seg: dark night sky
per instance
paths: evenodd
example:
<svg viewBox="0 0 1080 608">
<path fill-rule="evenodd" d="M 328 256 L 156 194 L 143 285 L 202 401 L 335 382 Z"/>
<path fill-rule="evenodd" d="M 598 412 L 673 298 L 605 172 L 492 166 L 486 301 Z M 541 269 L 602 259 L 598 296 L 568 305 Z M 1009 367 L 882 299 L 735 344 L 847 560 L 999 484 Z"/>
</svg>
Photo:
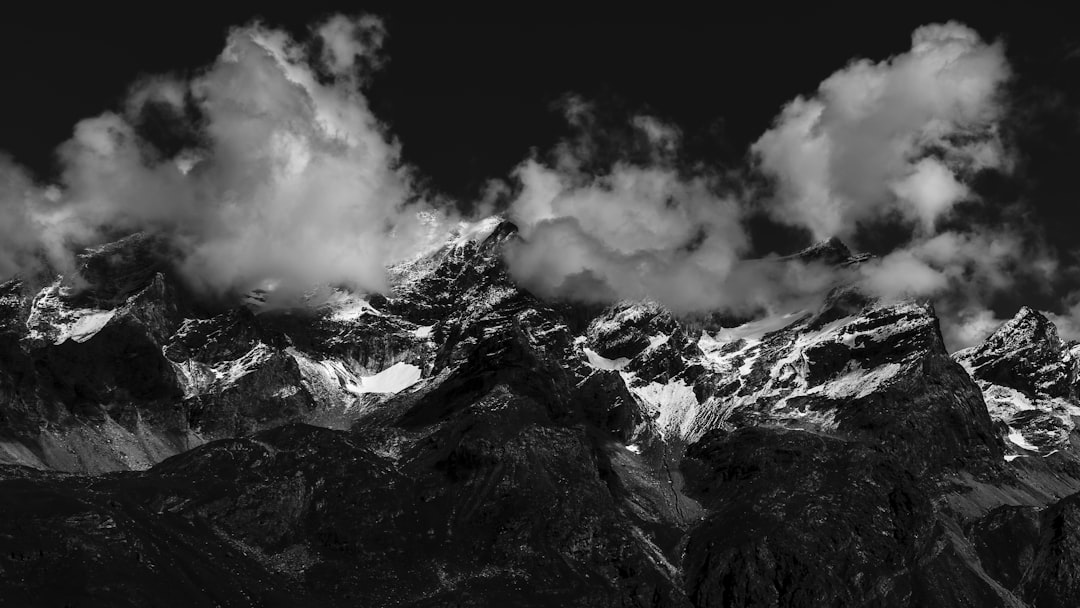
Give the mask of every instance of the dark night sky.
<svg viewBox="0 0 1080 608">
<path fill-rule="evenodd" d="M 503 175 L 533 148 L 546 149 L 565 131 L 564 121 L 551 105 L 569 92 L 600 101 L 613 111 L 647 111 L 677 123 L 698 145 L 703 159 L 737 157 L 766 129 L 782 105 L 800 93 L 811 93 L 822 79 L 855 57 L 882 58 L 907 49 L 912 29 L 922 24 L 956 17 L 988 38 L 1006 37 L 1015 60 L 1033 61 L 1042 73 L 1033 76 L 1054 85 L 1064 85 L 1078 64 L 1070 62 L 1067 75 L 1060 65 L 1074 41 L 1060 20 L 1050 18 L 1009 30 L 1009 20 L 979 18 L 942 11 L 858 22 L 838 18 L 840 11 L 795 15 L 717 17 L 645 15 L 637 21 L 612 22 L 590 17 L 571 19 L 554 15 L 400 14 L 374 11 L 386 19 L 390 35 L 386 51 L 389 61 L 368 92 L 377 113 L 403 142 L 408 159 L 448 192 L 462 196 L 487 177 Z M 314 9 L 250 9 L 230 3 L 225 9 L 161 14 L 151 11 L 4 19 L 0 43 L 5 60 L 4 94 L 0 100 L 0 146 L 33 169 L 47 172 L 55 146 L 70 136 L 74 122 L 117 106 L 130 83 L 140 75 L 190 70 L 210 63 L 220 51 L 227 28 L 260 17 L 267 23 L 302 32 L 307 24 L 336 9 L 348 11 L 363 4 Z"/>
<path fill-rule="evenodd" d="M 746 146 L 766 130 L 783 104 L 797 95 L 814 92 L 818 82 L 856 57 L 881 59 L 909 48 L 912 29 L 925 23 L 955 19 L 975 28 L 986 39 L 1004 38 L 1014 70 L 1010 139 L 1020 151 L 1018 174 L 1008 179 L 987 179 L 980 187 L 988 197 L 1028 197 L 1051 242 L 1066 259 L 1074 243 L 1075 210 L 1073 178 L 1080 165 L 1080 39 L 1061 15 L 1045 14 L 1020 21 L 1012 15 L 987 16 L 985 12 L 867 13 L 857 22 L 848 11 L 822 9 L 796 14 L 765 7 L 760 14 L 720 16 L 636 14 L 620 20 L 566 14 L 539 5 L 525 15 L 387 12 L 357 4 L 313 8 L 253 9 L 222 2 L 219 8 L 202 10 L 71 13 L 25 17 L 7 15 L 0 27 L 0 52 L 5 59 L 0 104 L 0 148 L 44 179 L 54 170 L 54 148 L 70 136 L 73 123 L 118 105 L 130 83 L 140 75 L 186 71 L 209 64 L 221 50 L 226 30 L 260 15 L 266 23 L 301 33 L 307 24 L 332 11 L 368 11 L 384 17 L 389 33 L 386 64 L 367 91 L 374 110 L 403 144 L 405 157 L 437 190 L 468 201 L 490 177 L 504 177 L 533 149 L 548 150 L 568 129 L 555 104 L 570 92 L 594 101 L 612 115 L 647 112 L 678 124 L 686 135 L 690 160 L 733 166 L 745 162 Z"/>
</svg>

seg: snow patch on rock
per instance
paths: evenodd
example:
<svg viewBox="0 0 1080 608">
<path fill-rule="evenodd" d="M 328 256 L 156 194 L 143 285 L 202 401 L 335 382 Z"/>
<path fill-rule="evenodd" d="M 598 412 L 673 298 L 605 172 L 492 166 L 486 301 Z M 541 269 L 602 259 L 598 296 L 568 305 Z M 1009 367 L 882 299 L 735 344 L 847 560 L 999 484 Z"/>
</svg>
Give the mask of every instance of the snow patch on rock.
<svg viewBox="0 0 1080 608">
<path fill-rule="evenodd" d="M 624 357 L 614 360 L 603 357 L 591 349 L 587 348 L 583 348 L 589 365 L 596 369 L 607 371 L 616 371 L 624 369 L 630 363 L 630 359 Z"/>
<path fill-rule="evenodd" d="M 867 370 L 852 362 L 848 366 L 844 375 L 818 387 L 814 387 L 808 391 L 809 395 L 821 392 L 834 399 L 861 398 L 866 397 L 880 388 L 889 380 L 894 377 L 903 369 L 899 363 L 890 363 Z"/>
<path fill-rule="evenodd" d="M 244 376 L 256 370 L 259 366 L 272 358 L 276 351 L 264 343 L 260 342 L 244 355 L 234 360 L 221 363 L 211 368 L 216 376 L 216 382 L 223 385 L 234 384 Z"/>
<path fill-rule="evenodd" d="M 629 389 L 642 403 L 646 411 L 653 420 L 656 428 L 665 439 L 679 439 L 693 435 L 695 423 L 699 422 L 701 406 L 692 387 L 681 380 L 675 380 L 665 383 L 650 382 L 642 384 L 636 382 L 637 378 L 631 372 L 623 372 L 624 381 Z"/>
<path fill-rule="evenodd" d="M 711 337 L 703 332 L 703 337 L 717 343 L 733 342 L 740 339 L 745 339 L 749 341 L 759 341 L 764 335 L 787 327 L 798 321 L 806 313 L 805 309 L 781 314 L 772 315 L 731 328 L 722 328 L 714 333 Z"/>
<path fill-rule="evenodd" d="M 982 391 L 989 415 L 993 420 L 1002 422 L 1010 428 L 1009 440 L 1021 448 L 1043 453 L 1067 443 L 1069 436 L 1076 428 L 1075 420 L 1080 414 L 1080 407 L 1065 399 L 1048 397 L 1044 395 L 1028 395 L 1015 389 L 981 380 L 976 381 Z M 1019 437 L 1023 441 L 1017 441 L 1015 436 Z"/>
<path fill-rule="evenodd" d="M 1008 440 L 1022 449 L 1039 452 L 1039 448 L 1027 441 L 1020 430 L 1010 427 L 1009 428 Z"/>
<path fill-rule="evenodd" d="M 358 374 L 345 362 L 335 359 L 326 359 L 316 360 L 297 350 L 290 348 L 287 352 L 296 360 L 302 375 L 311 393 L 329 405 L 342 405 L 348 410 L 369 395 L 386 395 L 395 394 L 412 386 L 421 380 L 422 372 L 418 366 L 402 362 L 397 363 L 373 375 L 363 376 Z"/>
<path fill-rule="evenodd" d="M 650 350 L 655 349 L 663 345 L 667 344 L 671 337 L 669 334 L 660 334 L 662 335 L 649 336 L 649 344 L 646 350 Z"/>
<path fill-rule="evenodd" d="M 476 242 L 485 240 L 496 230 L 503 220 L 500 216 L 493 216 L 474 222 L 470 222 L 464 221 L 459 223 L 456 231 L 457 235 L 451 243 L 455 246 L 459 246 L 471 242 Z"/>
<path fill-rule="evenodd" d="M 420 368 L 412 364 L 400 362 L 372 376 L 361 377 L 361 393 L 383 393 L 396 394 L 412 386 L 420 381 L 422 374 Z"/>
<path fill-rule="evenodd" d="M 192 359 L 181 362 L 170 361 L 185 399 L 190 398 L 208 392 L 216 381 L 218 377 L 214 370 L 210 366 Z"/>
<path fill-rule="evenodd" d="M 677 429 L 683 439 L 693 441 L 711 428 L 729 426 L 733 418 L 831 432 L 837 429 L 837 412 L 831 403 L 865 398 L 885 388 L 908 369 L 906 360 L 884 362 L 867 367 L 859 363 L 857 352 L 869 343 L 879 343 L 896 335 L 926 331 L 934 319 L 930 309 L 916 303 L 901 303 L 880 307 L 815 326 L 803 311 L 778 315 L 714 333 L 703 332 L 696 344 L 701 354 L 690 363 L 700 363 L 721 390 L 699 404 L 693 392 L 669 388 L 662 391 L 655 387 L 632 387 L 643 400 L 652 401 L 667 419 L 679 419 L 679 423 L 661 425 L 667 433 Z M 842 357 L 848 351 L 851 359 L 840 369 L 827 375 L 811 374 L 818 352 Z"/>
<path fill-rule="evenodd" d="M 60 344 L 68 339 L 80 343 L 84 342 L 92 337 L 102 330 L 115 315 L 115 310 L 106 310 L 102 311 L 96 310 L 83 309 L 76 312 L 77 316 L 75 322 L 69 326 L 66 334 L 62 334 L 56 338 L 55 343 Z"/>
<path fill-rule="evenodd" d="M 340 295 L 335 295 L 326 302 L 326 306 L 330 309 L 329 319 L 333 321 L 344 322 L 354 321 L 366 316 L 380 317 L 385 315 L 372 306 L 365 296 L 339 292 Z"/>
<path fill-rule="evenodd" d="M 34 299 L 26 323 L 29 338 L 48 341 L 58 345 L 68 340 L 81 343 L 87 341 L 102 330 L 115 317 L 116 311 L 87 308 L 69 308 L 60 297 L 65 295 L 61 280 L 57 279 L 54 283 L 43 289 Z"/>
</svg>

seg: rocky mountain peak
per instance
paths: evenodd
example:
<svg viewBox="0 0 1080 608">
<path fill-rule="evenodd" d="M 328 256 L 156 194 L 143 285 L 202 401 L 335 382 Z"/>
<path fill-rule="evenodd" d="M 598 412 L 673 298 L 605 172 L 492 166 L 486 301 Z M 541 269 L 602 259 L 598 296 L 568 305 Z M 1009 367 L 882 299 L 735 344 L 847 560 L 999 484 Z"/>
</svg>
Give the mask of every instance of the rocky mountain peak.
<svg viewBox="0 0 1080 608">
<path fill-rule="evenodd" d="M 172 274 L 172 260 L 177 259 L 177 255 L 169 241 L 162 236 L 150 233 L 139 232 L 105 244 L 90 248 L 78 256 L 80 277 L 84 283 L 71 294 L 82 303 L 104 307 L 117 304 L 144 287 L 157 273 Z"/>
<path fill-rule="evenodd" d="M 956 352 L 953 356 L 976 380 L 983 393 L 989 413 L 999 426 L 1011 459 L 1055 454 L 1068 445 L 1075 426 L 1074 417 L 1080 414 L 1077 404 L 1077 361 L 1074 354 L 1059 337 L 1056 327 L 1046 316 L 1024 305 L 1014 317 L 1000 326 L 981 344 Z"/>
<path fill-rule="evenodd" d="M 1058 335 L 1056 326 L 1045 316 L 1031 307 L 1022 306 L 1014 316 L 991 334 L 985 342 L 985 350 L 995 349 L 1000 350 L 1024 348 L 1050 350 L 1056 351 L 1061 349 L 1062 343 Z"/>
<path fill-rule="evenodd" d="M 863 261 L 871 256 L 867 254 L 855 253 L 840 239 L 834 236 L 814 244 L 798 252 L 787 257 L 787 259 L 796 259 L 806 262 L 816 262 L 834 266 L 847 265 Z"/>
<path fill-rule="evenodd" d="M 1064 397 L 1074 393 L 1075 361 L 1058 334 L 1056 326 L 1042 314 L 1024 305 L 1014 317 L 997 329 L 981 344 L 955 353 L 954 357 L 965 366 L 974 377 L 1031 394 L 1042 394 L 1053 397 Z"/>
<path fill-rule="evenodd" d="M 847 245 L 837 237 L 829 237 L 831 238 L 816 243 L 797 253 L 792 256 L 809 261 L 821 261 L 827 263 L 838 263 L 845 260 L 851 256 L 851 251 Z"/>
<path fill-rule="evenodd" d="M 324 285 L 283 306 L 265 292 L 227 310 L 181 305 L 182 288 L 162 264 L 160 244 L 143 234 L 86 252 L 82 267 L 92 285 L 79 296 L 58 282 L 36 290 L 16 281 L 0 286 L 0 463 L 0 515 L 0 554 L 0 597 L 37 598 L 33 572 L 83 570 L 104 606 L 135 598 L 177 597 L 176 605 L 446 605 L 466 598 L 470 605 L 692 606 L 821 603 L 862 605 L 1020 605 L 1011 592 L 986 577 L 950 501 L 966 504 L 976 518 L 1003 496 L 1043 505 L 1072 487 L 1067 468 L 1055 467 L 1071 436 L 1067 396 L 1057 397 L 1048 364 L 1069 356 L 1046 318 L 1028 309 L 960 361 L 985 375 L 973 378 L 946 353 L 933 307 L 925 301 L 877 301 L 849 286 L 835 287 L 821 305 L 722 324 L 689 321 L 653 302 L 620 302 L 607 307 L 543 301 L 512 281 L 501 255 L 517 229 L 502 217 L 460 224 L 444 244 L 389 269 L 392 290 L 380 296 Z M 795 255 L 816 262 L 845 266 L 863 259 L 834 238 Z M 197 567 L 176 576 L 176 551 Z M 60 583 L 48 588 L 60 605 L 71 598 Z M 1026 393 L 988 377 L 1032 384 Z M 76 555 L 69 549 L 71 537 L 88 549 Z"/>
</svg>

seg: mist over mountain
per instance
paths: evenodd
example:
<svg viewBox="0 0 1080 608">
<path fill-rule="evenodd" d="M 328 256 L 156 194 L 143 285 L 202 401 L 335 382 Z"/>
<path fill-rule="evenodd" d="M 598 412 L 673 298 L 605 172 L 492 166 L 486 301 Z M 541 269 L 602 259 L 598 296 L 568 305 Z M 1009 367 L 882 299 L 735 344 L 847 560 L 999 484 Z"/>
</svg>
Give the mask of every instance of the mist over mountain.
<svg viewBox="0 0 1080 608">
<path fill-rule="evenodd" d="M 554 130 L 486 169 L 446 181 L 402 118 L 412 90 L 452 133 L 456 116 L 434 112 L 451 92 L 402 88 L 394 27 L 415 43 L 416 24 L 395 15 L 325 13 L 298 24 L 255 18 L 230 23 L 208 63 L 133 75 L 114 103 L 76 121 L 48 167 L 21 157 L 16 137 L 0 166 L 0 605 L 316 606 L 1069 606 L 1080 602 L 1078 537 L 1080 374 L 1074 244 L 1052 189 L 1045 129 L 1067 109 L 1071 91 L 1033 57 L 1030 37 L 946 19 L 916 25 L 897 46 L 866 56 L 858 48 L 792 89 L 757 132 L 689 122 L 639 99 L 592 91 L 571 77 L 543 103 Z M 503 85 L 530 76 L 523 54 Z M 550 61 L 579 48 L 571 35 Z M 481 68 L 463 64 L 463 82 Z"/>
<path fill-rule="evenodd" d="M 335 15 L 314 23 L 302 35 L 256 22 L 232 28 L 215 62 L 185 73 L 143 75 L 129 88 L 121 105 L 79 122 L 57 152 L 60 170 L 53 181 L 38 182 L 13 159 L 3 165 L 5 237 L 0 255 L 4 275 L 60 272 L 77 282 L 75 252 L 142 229 L 166 235 L 176 251 L 176 264 L 191 286 L 214 297 L 238 297 L 250 289 L 272 286 L 301 292 L 321 283 L 339 283 L 370 291 L 387 291 L 384 268 L 434 247 L 457 221 L 503 212 L 520 226 L 522 239 L 507 253 L 513 276 L 540 295 L 592 302 L 650 298 L 683 312 L 720 310 L 743 315 L 784 309 L 836 283 L 828 269 L 802 267 L 761 275 L 754 260 L 798 249 L 767 250 L 755 242 L 754 226 L 765 222 L 802 231 L 806 243 L 831 237 L 874 242 L 876 233 L 892 234 L 890 248 L 874 248 L 879 259 L 861 268 L 866 289 L 886 297 L 934 297 L 951 347 L 968 346 L 992 328 L 979 320 L 994 317 L 988 303 L 1026 282 L 1039 281 L 1055 293 L 1071 262 L 1048 242 L 1039 222 L 989 222 L 985 210 L 1030 217 L 1030 201 L 986 199 L 971 185 L 991 174 L 1007 176 L 1024 156 L 1006 137 L 1014 104 L 1008 85 L 1014 75 L 1003 40 L 984 40 L 976 30 L 954 21 L 916 28 L 909 46 L 882 57 L 854 60 L 825 75 L 816 90 L 794 96 L 747 151 L 743 166 L 711 165 L 689 157 L 681 125 L 641 110 L 607 117 L 605 103 L 570 94 L 559 103 L 571 134 L 549 149 L 535 150 L 508 175 L 490 175 L 480 198 L 457 201 L 402 158 L 402 143 L 371 109 L 368 98 L 380 71 L 393 63 L 382 47 L 393 34 L 379 17 Z M 1068 310 L 1068 291 L 1054 313 Z"/>
</svg>

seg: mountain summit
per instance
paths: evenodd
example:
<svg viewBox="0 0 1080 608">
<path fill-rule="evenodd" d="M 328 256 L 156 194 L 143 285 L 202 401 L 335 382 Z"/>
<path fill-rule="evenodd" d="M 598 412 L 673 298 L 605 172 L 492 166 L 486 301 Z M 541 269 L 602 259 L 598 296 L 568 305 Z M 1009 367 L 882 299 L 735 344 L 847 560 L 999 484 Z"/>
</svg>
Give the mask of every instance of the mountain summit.
<svg viewBox="0 0 1080 608">
<path fill-rule="evenodd" d="M 1075 439 L 1076 354 L 1044 316 L 1026 308 L 979 346 L 948 356 L 932 305 L 916 301 L 885 302 L 839 288 L 819 307 L 762 317 L 734 327 L 685 319 L 651 302 L 621 302 L 604 308 L 541 300 L 510 280 L 500 252 L 517 234 L 512 224 L 495 219 L 463 226 L 444 245 L 389 270 L 392 288 L 385 296 L 323 286 L 284 306 L 266 290 L 227 310 L 198 303 L 155 254 L 154 240 L 136 236 L 86 253 L 83 286 L 15 280 L 0 286 L 0 596 L 12 605 L 363 606 L 1059 606 L 1080 602 L 1080 531 L 1074 514 L 1080 477 Z M 861 261 L 837 240 L 798 253 L 801 259 L 836 265 Z"/>
</svg>

